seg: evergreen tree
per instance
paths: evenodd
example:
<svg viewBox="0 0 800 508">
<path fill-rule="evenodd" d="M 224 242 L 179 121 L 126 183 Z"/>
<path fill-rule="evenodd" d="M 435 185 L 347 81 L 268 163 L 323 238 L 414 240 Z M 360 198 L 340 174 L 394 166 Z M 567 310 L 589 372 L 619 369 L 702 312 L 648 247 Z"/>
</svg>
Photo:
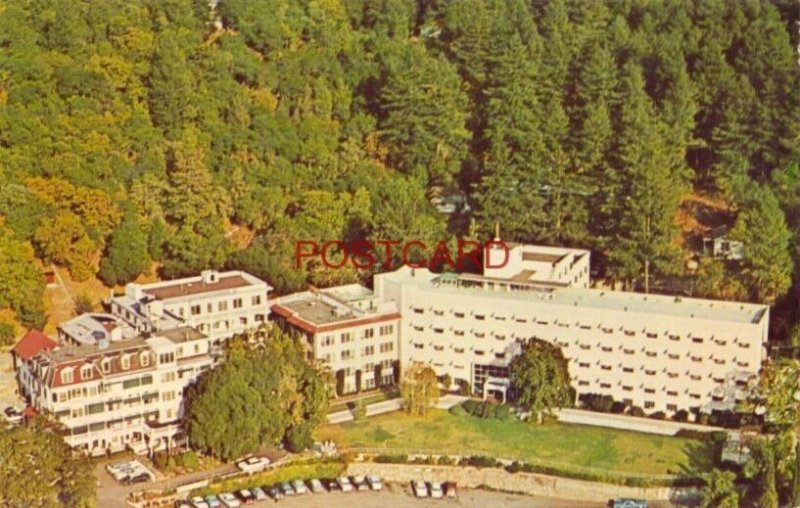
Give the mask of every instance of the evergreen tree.
<svg viewBox="0 0 800 508">
<path fill-rule="evenodd" d="M 148 270 L 150 261 L 147 236 L 142 226 L 132 217 L 127 217 L 111 236 L 106 255 L 100 265 L 99 276 L 107 285 L 112 286 L 119 284 L 123 285 L 134 280 L 141 274 Z"/>
<path fill-rule="evenodd" d="M 614 168 L 618 175 L 615 179 L 619 190 L 613 198 L 619 200 L 616 208 L 619 220 L 616 225 L 615 246 L 611 254 L 615 276 L 629 280 L 642 280 L 645 292 L 649 291 L 650 278 L 654 272 L 673 273 L 679 262 L 679 251 L 673 240 L 678 231 L 674 221 L 681 193 L 685 186 L 680 174 L 672 173 L 664 142 L 664 127 L 653 104 L 645 92 L 641 69 L 636 64 L 627 64 L 620 81 L 620 95 L 622 99 L 617 115 L 617 139 L 614 149 Z"/>
</svg>

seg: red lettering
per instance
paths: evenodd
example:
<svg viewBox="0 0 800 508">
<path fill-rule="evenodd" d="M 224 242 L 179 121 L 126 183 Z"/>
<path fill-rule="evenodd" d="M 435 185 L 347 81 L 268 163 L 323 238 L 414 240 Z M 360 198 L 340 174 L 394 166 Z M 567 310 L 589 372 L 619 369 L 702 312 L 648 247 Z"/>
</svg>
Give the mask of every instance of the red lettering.
<svg viewBox="0 0 800 508">
<path fill-rule="evenodd" d="M 455 264 L 452 259 L 450 254 L 449 249 L 445 241 L 439 241 L 436 246 L 434 253 L 428 264 L 432 267 L 438 267 L 440 262 L 442 262 L 442 258 L 450 266 L 451 270 L 455 270 Z"/>
<path fill-rule="evenodd" d="M 295 254 L 296 266 L 297 269 L 301 268 L 301 262 L 302 258 L 306 257 L 310 257 L 314 256 L 319 255 L 319 248 L 317 243 L 313 241 L 305 241 L 301 240 L 296 242 Z M 311 252 L 303 252 L 303 246 L 311 246 L 312 248 Z"/>
<path fill-rule="evenodd" d="M 465 260 L 471 260 L 473 264 L 472 269 L 479 269 L 481 266 L 480 254 L 481 250 L 481 243 L 473 240 L 468 240 L 458 239 L 458 271 L 465 271 Z M 468 246 L 475 248 L 468 251 L 464 249 Z"/>
<path fill-rule="evenodd" d="M 402 250 L 402 260 L 403 264 L 412 268 L 425 268 L 425 263 L 417 264 L 412 263 L 409 261 L 408 254 L 411 246 L 416 245 L 420 246 L 423 251 L 427 249 L 427 245 L 423 242 L 416 240 L 412 240 L 405 243 Z"/>
<path fill-rule="evenodd" d="M 339 240 L 332 240 L 323 244 L 321 251 L 321 259 L 324 266 L 328 268 L 338 269 L 343 267 L 347 263 L 349 255 L 345 243 Z M 328 252 L 331 246 L 336 246 L 339 251 L 343 253 L 343 257 L 340 263 L 336 264 L 332 263 L 328 257 Z"/>
<path fill-rule="evenodd" d="M 376 259 L 373 252 L 374 246 L 371 241 L 363 240 L 357 240 L 350 243 L 350 250 L 351 262 L 353 266 L 359 269 L 372 269 L 376 263 Z M 358 261 L 359 258 L 367 260 L 363 263 Z"/>
<path fill-rule="evenodd" d="M 486 268 L 502 268 L 506 266 L 509 260 L 510 255 L 509 250 L 505 242 L 501 241 L 492 240 L 486 242 L 485 249 Z M 489 251 L 494 250 L 493 245 L 496 245 L 503 249 L 504 253 L 504 259 L 502 263 L 498 265 L 491 265 L 490 262 Z"/>
<path fill-rule="evenodd" d="M 390 270 L 392 263 L 392 245 L 399 245 L 400 243 L 399 241 L 387 240 L 378 240 L 377 243 L 384 246 L 384 250 L 385 254 L 383 268 L 385 270 Z"/>
</svg>

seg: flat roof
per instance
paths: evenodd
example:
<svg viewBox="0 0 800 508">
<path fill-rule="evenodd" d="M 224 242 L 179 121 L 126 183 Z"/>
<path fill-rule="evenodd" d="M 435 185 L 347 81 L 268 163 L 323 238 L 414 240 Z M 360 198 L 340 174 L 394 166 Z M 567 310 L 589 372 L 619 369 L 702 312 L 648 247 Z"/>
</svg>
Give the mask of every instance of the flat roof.
<svg viewBox="0 0 800 508">
<path fill-rule="evenodd" d="M 526 284 L 504 279 L 479 277 L 472 275 L 459 277 L 458 281 L 453 283 L 426 269 L 412 269 L 408 267 L 402 267 L 395 271 L 381 276 L 395 282 L 414 285 L 442 294 L 468 294 L 490 299 L 534 301 L 543 305 L 569 306 L 667 316 L 673 316 L 740 323 L 759 323 L 768 310 L 768 306 L 757 304 L 640 293 L 581 288 L 559 287 L 537 283 Z M 518 288 L 508 290 L 496 289 L 498 285 Z"/>
<path fill-rule="evenodd" d="M 251 286 L 251 282 L 244 277 L 238 274 L 236 275 L 220 276 L 215 282 L 203 282 L 202 280 L 189 282 L 181 282 L 177 280 L 175 284 L 153 287 L 143 286 L 142 290 L 147 294 L 151 295 L 160 300 L 184 296 L 194 295 Z"/>
<path fill-rule="evenodd" d="M 325 302 L 314 299 L 313 296 L 306 299 L 283 303 L 283 301 L 280 305 L 292 311 L 297 313 L 298 317 L 315 325 L 323 325 L 357 318 L 354 312 L 348 312 L 337 315 L 334 313 L 335 307 Z"/>
<path fill-rule="evenodd" d="M 555 264 L 562 260 L 568 254 L 560 254 L 562 255 L 539 252 L 532 252 L 523 252 L 522 257 L 523 261 L 544 262 L 544 263 Z"/>
</svg>

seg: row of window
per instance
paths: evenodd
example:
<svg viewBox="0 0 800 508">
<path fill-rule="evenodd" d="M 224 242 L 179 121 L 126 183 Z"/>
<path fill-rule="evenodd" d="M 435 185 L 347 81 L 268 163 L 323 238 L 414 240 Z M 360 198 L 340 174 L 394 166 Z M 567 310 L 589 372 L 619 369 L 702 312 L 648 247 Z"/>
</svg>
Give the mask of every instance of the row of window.
<svg viewBox="0 0 800 508">
<path fill-rule="evenodd" d="M 336 342 L 336 337 L 333 335 L 320 336 L 318 340 L 321 347 L 333 346 Z M 348 331 L 340 333 L 339 338 L 339 343 L 344 344 L 355 341 L 355 333 Z M 393 334 L 394 332 L 394 324 L 389 324 L 387 325 L 383 325 L 378 328 L 378 333 L 381 337 Z M 363 339 L 369 339 L 375 337 L 375 328 L 370 327 L 364 330 Z"/>
<path fill-rule="evenodd" d="M 190 315 L 194 316 L 203 315 L 203 307 L 200 303 L 190 306 Z M 243 298 L 235 298 L 230 301 L 231 307 L 235 310 L 243 308 Z M 217 312 L 224 312 L 228 310 L 228 300 L 224 300 L 217 302 Z M 252 296 L 250 302 L 252 306 L 260 306 L 262 303 L 262 298 L 259 294 L 255 296 Z M 205 306 L 205 313 L 208 314 L 214 313 L 214 307 L 213 303 L 207 303 Z M 179 308 L 179 314 L 183 317 L 183 308 Z"/>
</svg>

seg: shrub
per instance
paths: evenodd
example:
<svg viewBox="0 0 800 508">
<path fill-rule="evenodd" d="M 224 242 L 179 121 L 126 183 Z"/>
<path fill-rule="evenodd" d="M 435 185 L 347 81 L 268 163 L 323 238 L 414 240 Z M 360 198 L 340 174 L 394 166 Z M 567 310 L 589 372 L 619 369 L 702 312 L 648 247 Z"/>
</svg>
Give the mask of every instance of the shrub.
<svg viewBox="0 0 800 508">
<path fill-rule="evenodd" d="M 624 413 L 627 408 L 626 404 L 622 402 L 615 401 L 612 405 L 610 412 L 616 414 L 620 414 Z"/>
<path fill-rule="evenodd" d="M 163 470 L 167 469 L 169 465 L 169 461 L 170 457 L 167 453 L 162 451 L 163 452 L 156 452 L 153 457 L 153 464 L 159 469 Z"/>
<path fill-rule="evenodd" d="M 470 399 L 465 401 L 461 405 L 468 414 L 475 415 L 477 406 L 482 402 Z"/>
<path fill-rule="evenodd" d="M 682 409 L 678 411 L 673 415 L 673 420 L 677 422 L 687 422 L 688 420 L 689 413 L 685 410 Z"/>
<path fill-rule="evenodd" d="M 446 455 L 443 455 L 438 458 L 438 464 L 441 465 L 452 465 L 456 462 L 455 461 L 454 459 Z"/>
<path fill-rule="evenodd" d="M 15 337 L 16 331 L 14 325 L 10 323 L 0 323 L 0 346 L 8 346 L 13 345 Z"/>
<path fill-rule="evenodd" d="M 631 416 L 638 417 L 645 417 L 646 415 L 645 411 L 640 407 L 638 406 L 632 406 L 630 409 L 629 413 Z"/>
<path fill-rule="evenodd" d="M 665 420 L 666 418 L 666 414 L 662 411 L 658 411 L 649 415 L 650 418 L 660 420 Z"/>
<path fill-rule="evenodd" d="M 593 393 L 581 395 L 579 399 L 585 407 L 591 410 L 606 413 L 611 412 L 612 408 L 614 405 L 614 399 L 609 395 L 604 395 Z"/>
<path fill-rule="evenodd" d="M 193 451 L 188 451 L 176 456 L 175 461 L 178 466 L 186 469 L 193 470 L 198 468 L 200 464 L 199 456 Z"/>
<path fill-rule="evenodd" d="M 449 413 L 453 415 L 458 417 L 462 417 L 467 415 L 467 413 L 463 406 L 460 404 L 454 406 L 449 409 Z"/>
<path fill-rule="evenodd" d="M 312 430 L 309 424 L 302 423 L 291 427 L 287 430 L 284 440 L 286 446 L 289 451 L 295 453 L 304 451 L 313 444 Z"/>
<path fill-rule="evenodd" d="M 408 462 L 408 456 L 405 454 L 390 455 L 386 454 L 376 455 L 373 462 L 380 463 L 404 463 Z"/>
<path fill-rule="evenodd" d="M 486 456 L 469 456 L 462 459 L 458 464 L 481 468 L 486 467 L 495 467 L 499 464 L 495 458 Z"/>
</svg>

